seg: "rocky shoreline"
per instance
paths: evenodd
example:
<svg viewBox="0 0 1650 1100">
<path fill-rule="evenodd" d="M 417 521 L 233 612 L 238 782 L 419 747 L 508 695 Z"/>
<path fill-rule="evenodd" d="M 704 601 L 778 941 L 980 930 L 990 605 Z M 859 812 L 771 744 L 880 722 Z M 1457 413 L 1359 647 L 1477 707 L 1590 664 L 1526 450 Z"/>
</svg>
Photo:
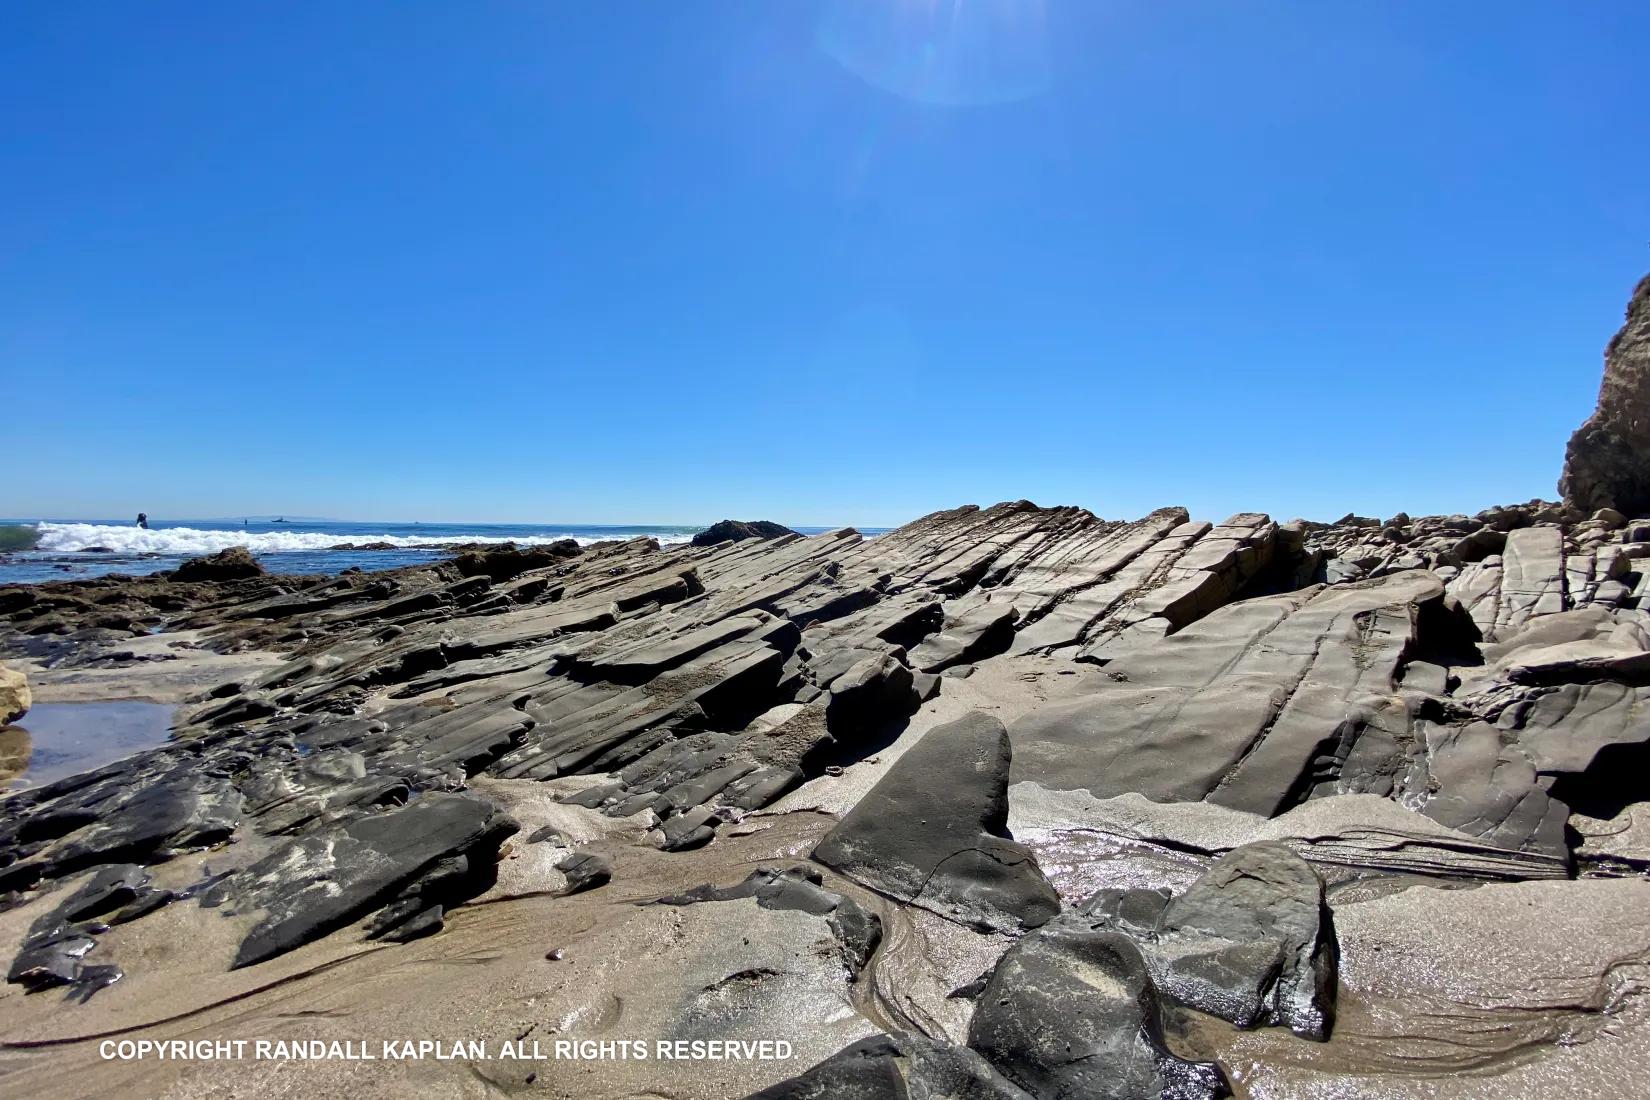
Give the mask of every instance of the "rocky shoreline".
<svg viewBox="0 0 1650 1100">
<path fill-rule="evenodd" d="M 21 1095 L 293 1093 L 927 1097 L 1585 1096 L 1622 1093 L 1650 1048 L 1650 785 L 1649 519 L 1633 493 L 1648 450 L 1612 425 L 1644 423 L 1649 280 L 1610 350 L 1600 412 L 1571 446 L 1564 503 L 1534 502 L 1467 515 L 1282 523 L 1248 512 L 1209 524 L 1170 507 L 1129 523 L 1022 501 L 939 512 L 869 541 L 850 528 L 808 538 L 731 523 L 727 540 L 665 548 L 651 540 L 466 552 L 449 561 L 339 577 L 276 577 L 231 551 L 167 575 L 0 588 L 0 653 L 29 672 L 38 698 L 108 673 L 128 686 L 167 676 L 169 643 L 197 669 L 171 742 L 109 766 L 9 796 L 0 830 L 0 941 L 11 954 L 0 1009 L 0 1078 Z M 786 1040 L 790 1061 L 519 1060 L 108 1063 L 96 1040 L 111 1037 L 393 1040 Z"/>
</svg>

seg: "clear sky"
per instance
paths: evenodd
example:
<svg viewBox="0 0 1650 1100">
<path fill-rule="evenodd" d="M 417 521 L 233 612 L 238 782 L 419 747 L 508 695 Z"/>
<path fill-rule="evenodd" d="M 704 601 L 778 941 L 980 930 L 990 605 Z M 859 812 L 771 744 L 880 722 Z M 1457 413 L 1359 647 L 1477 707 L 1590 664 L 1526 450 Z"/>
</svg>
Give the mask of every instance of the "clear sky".
<svg viewBox="0 0 1650 1100">
<path fill-rule="evenodd" d="M 1212 519 L 1247 508 L 1315 518 L 1466 510 L 1553 493 L 1567 435 L 1592 408 L 1605 344 L 1650 256 L 1650 2 L 1351 0 L 898 0 L 572 3 L 17 1 L 0 6 L 0 399 L 7 414 L 0 516 L 305 514 L 342 518 L 572 522 L 706 522 L 723 517 L 888 525 L 943 506 L 1026 497 L 1127 518 L 1172 503 Z"/>
</svg>

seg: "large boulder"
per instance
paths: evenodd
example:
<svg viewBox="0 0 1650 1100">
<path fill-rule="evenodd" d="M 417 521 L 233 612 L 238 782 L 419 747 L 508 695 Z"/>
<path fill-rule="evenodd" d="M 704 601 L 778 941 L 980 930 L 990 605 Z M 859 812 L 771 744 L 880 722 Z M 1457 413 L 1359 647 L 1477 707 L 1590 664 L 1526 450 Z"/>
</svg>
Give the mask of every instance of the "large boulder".
<svg viewBox="0 0 1650 1100">
<path fill-rule="evenodd" d="M 740 521 L 725 519 L 696 534 L 691 541 L 692 545 L 702 547 L 724 542 L 751 539 L 772 539 L 796 533 L 783 525 L 769 521 Z"/>
<path fill-rule="evenodd" d="M 1007 733 L 999 719 L 976 711 L 930 731 L 908 750 L 814 850 L 813 858 L 888 895 L 983 930 L 1016 931 L 1039 926 L 1058 913 L 1061 904 L 1030 851 L 1009 838 L 1007 824 L 1010 751 Z"/>
<path fill-rule="evenodd" d="M 183 582 L 218 581 L 237 580 L 264 575 L 265 570 L 245 546 L 234 546 L 214 554 L 185 560 L 172 575 L 173 580 Z"/>
<path fill-rule="evenodd" d="M 1606 349 L 1604 374 L 1595 411 L 1570 439 L 1558 489 L 1566 502 L 1587 512 L 1610 508 L 1630 516 L 1650 515 L 1650 276 L 1646 276 L 1637 286 L 1628 307 L 1626 321 Z"/>
<path fill-rule="evenodd" d="M 32 699 L 26 676 L 21 671 L 0 665 L 0 726 L 4 726 L 22 717 L 30 708 Z"/>
<path fill-rule="evenodd" d="M 1326 1040 L 1331 1025 L 1336 987 L 1338 950 L 1321 878 L 1304 859 L 1280 842 L 1262 842 L 1233 849 L 1181 894 L 1141 888 L 1102 890 L 1081 907 L 1099 926 L 1129 935 L 1139 943 L 1159 989 L 1172 1000 L 1245 1028 L 1280 1024 L 1307 1038 Z"/>
<path fill-rule="evenodd" d="M 1090 1100 L 1203 1100 L 1230 1095 L 1226 1081 L 1218 1066 L 1180 1059 L 1164 1043 L 1159 999 L 1148 964 L 1129 937 L 1097 928 L 1078 914 L 1068 914 L 1024 937 L 1003 956 L 980 993 L 967 1042 L 1009 1080 L 1038 1098 L 1084 1097 Z"/>
</svg>

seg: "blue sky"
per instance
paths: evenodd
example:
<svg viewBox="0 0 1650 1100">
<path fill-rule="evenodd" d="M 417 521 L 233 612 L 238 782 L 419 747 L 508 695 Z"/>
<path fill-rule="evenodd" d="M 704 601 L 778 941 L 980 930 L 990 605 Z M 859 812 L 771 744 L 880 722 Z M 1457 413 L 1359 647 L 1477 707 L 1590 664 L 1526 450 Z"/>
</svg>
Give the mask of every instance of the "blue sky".
<svg viewBox="0 0 1650 1100">
<path fill-rule="evenodd" d="M 705 523 L 726 515 L 804 523 L 893 524 L 943 506 L 1027 497 L 1127 518 L 1172 503 L 1212 519 L 1247 508 L 1288 516 L 1449 512 L 1553 494 L 1566 438 L 1593 405 L 1604 346 L 1650 256 L 1650 3 L 1595 3 L 919 0 L 651 3 L 50 3 L 0 8 L 0 386 L 9 412 L 0 515 L 47 516 L 310 514 L 359 519 Z"/>
</svg>

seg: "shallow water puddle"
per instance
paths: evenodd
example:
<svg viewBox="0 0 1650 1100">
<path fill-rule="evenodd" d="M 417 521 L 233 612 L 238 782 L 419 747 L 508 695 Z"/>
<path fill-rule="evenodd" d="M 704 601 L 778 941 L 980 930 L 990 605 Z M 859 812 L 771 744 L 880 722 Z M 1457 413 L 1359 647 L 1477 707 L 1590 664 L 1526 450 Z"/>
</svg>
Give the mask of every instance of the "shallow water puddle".
<svg viewBox="0 0 1650 1100">
<path fill-rule="evenodd" d="M 40 785 L 108 764 L 136 752 L 162 744 L 168 739 L 176 707 L 169 705 L 131 701 L 78 703 L 37 704 L 16 724 L 0 729 L 0 791 Z"/>
</svg>

